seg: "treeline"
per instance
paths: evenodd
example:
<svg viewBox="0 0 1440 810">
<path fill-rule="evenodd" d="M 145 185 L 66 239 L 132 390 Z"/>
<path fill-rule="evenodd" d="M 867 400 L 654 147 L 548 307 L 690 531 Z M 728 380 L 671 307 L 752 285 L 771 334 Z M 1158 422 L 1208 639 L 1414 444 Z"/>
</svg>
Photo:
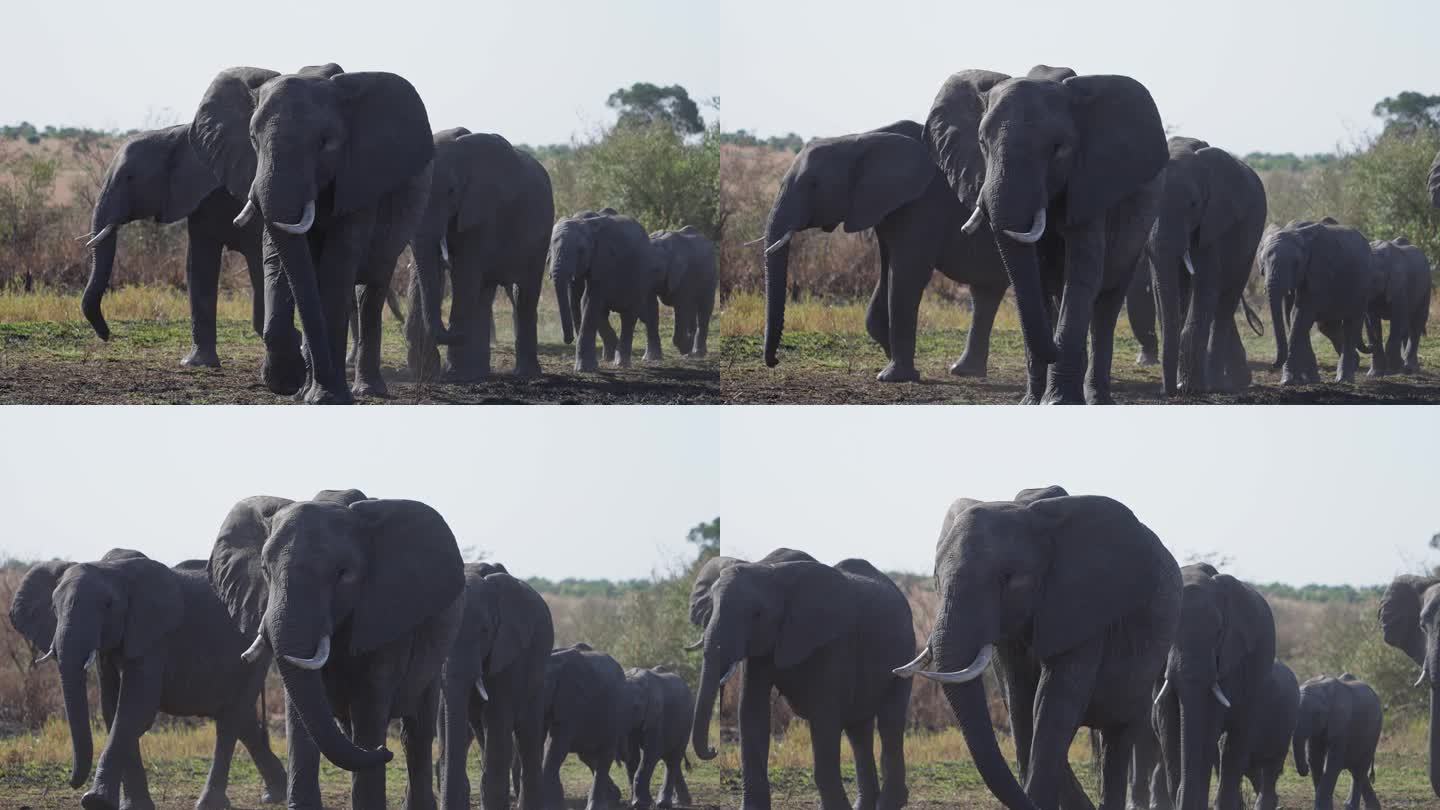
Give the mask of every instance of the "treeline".
<svg viewBox="0 0 1440 810">
<path fill-rule="evenodd" d="M 126 138 L 141 131 L 133 129 L 124 131 L 114 130 L 100 130 L 82 127 L 56 127 L 50 124 L 40 129 L 29 122 L 22 121 L 17 125 L 8 125 L 0 126 L 0 140 L 22 140 L 32 144 L 37 144 L 44 139 L 71 140 L 98 140 L 112 138 Z"/>
</svg>

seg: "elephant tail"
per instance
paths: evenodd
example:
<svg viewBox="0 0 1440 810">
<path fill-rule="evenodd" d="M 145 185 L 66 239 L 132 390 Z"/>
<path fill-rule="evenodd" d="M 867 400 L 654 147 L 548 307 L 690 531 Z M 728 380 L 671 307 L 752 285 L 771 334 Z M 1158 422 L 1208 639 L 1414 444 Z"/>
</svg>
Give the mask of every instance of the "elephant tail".
<svg viewBox="0 0 1440 810">
<path fill-rule="evenodd" d="M 1243 292 L 1240 301 L 1241 305 L 1244 312 L 1247 324 L 1256 336 L 1264 337 L 1264 329 L 1263 322 L 1254 310 L 1249 305 Z"/>
</svg>

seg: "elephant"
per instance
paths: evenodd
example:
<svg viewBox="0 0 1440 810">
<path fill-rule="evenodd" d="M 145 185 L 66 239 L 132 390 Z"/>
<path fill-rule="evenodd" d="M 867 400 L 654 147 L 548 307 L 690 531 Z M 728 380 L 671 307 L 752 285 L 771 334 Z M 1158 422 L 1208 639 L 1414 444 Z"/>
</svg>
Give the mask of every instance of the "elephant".
<svg viewBox="0 0 1440 810">
<path fill-rule="evenodd" d="M 1433 792 L 1440 798 L 1440 576 L 1422 576 L 1402 575 L 1392 581 L 1382 598 L 1379 609 L 1379 617 L 1385 643 L 1403 652 L 1422 669 L 1415 687 L 1428 686 L 1430 693 L 1430 707 L 1428 749 L 1428 775 Z"/>
<path fill-rule="evenodd" d="M 1341 771 L 1350 771 L 1353 786 L 1346 807 L 1358 810 L 1362 803 L 1367 810 L 1378 810 L 1381 806 L 1372 785 L 1375 778 L 1374 761 L 1383 720 L 1383 710 L 1377 694 L 1368 684 L 1347 672 L 1337 677 L 1321 675 L 1308 680 L 1299 686 L 1299 709 L 1293 737 L 1296 769 L 1300 776 L 1311 776 L 1314 787 L 1316 810 L 1330 810 L 1337 781 Z"/>
<path fill-rule="evenodd" d="M 544 810 L 562 810 L 565 806 L 560 771 L 567 756 L 574 752 L 592 772 L 593 779 L 585 810 L 601 810 L 619 803 L 622 794 L 608 773 L 616 757 L 624 720 L 625 672 L 611 656 L 594 650 L 586 643 L 550 651 L 545 676 L 547 745 L 545 751 L 542 789 Z"/>
<path fill-rule="evenodd" d="M 1087 801 L 1068 765 L 1067 752 L 1080 724 L 1100 730 L 1103 758 L 1101 808 L 1122 809 L 1134 741 L 1149 733 L 1152 690 L 1161 681 L 1181 613 L 1181 570 L 1157 536 L 1120 502 L 1104 496 L 1071 496 L 1060 486 L 1020 491 L 1013 501 L 983 502 L 961 497 L 949 507 L 936 550 L 936 586 L 941 608 L 927 645 L 915 660 L 895 671 L 907 677 L 919 675 L 941 683 L 983 782 L 1001 803 L 1012 810 L 1080 805 Z M 1024 788 L 1016 780 L 998 746 L 981 676 L 994 660 L 999 662 Z M 938 670 L 924 669 L 933 660 Z"/>
<path fill-rule="evenodd" d="M 1292 735 L 1298 719 L 1300 696 L 1296 675 L 1284 664 L 1277 659 L 1261 693 L 1260 709 L 1264 716 L 1258 727 L 1258 733 L 1254 738 L 1245 774 L 1257 796 L 1256 810 L 1276 810 L 1278 803 L 1277 783 L 1284 770 Z"/>
<path fill-rule="evenodd" d="M 466 760 L 472 727 L 484 746 L 481 806 L 487 810 L 503 810 L 509 806 L 508 778 L 513 762 L 521 767 L 516 786 L 522 810 L 538 810 L 541 804 L 540 769 L 544 742 L 545 674 L 554 639 L 553 619 L 545 600 L 527 583 L 510 575 L 503 566 L 490 563 L 465 564 L 465 613 L 445 667 L 440 719 L 441 745 L 440 765 L 441 805 L 446 810 L 465 810 L 470 807 Z"/>
<path fill-rule="evenodd" d="M 410 245 L 416 261 L 410 287 L 410 320 L 407 324 L 411 371 L 420 379 L 439 366 L 435 343 L 447 345 L 447 380 L 472 383 L 489 375 L 494 293 L 498 287 L 508 290 L 514 306 L 516 377 L 539 375 L 537 309 L 542 290 L 551 225 L 555 219 L 551 177 L 539 161 L 498 134 L 474 133 L 460 127 L 435 133 L 432 177 L 427 206 Z M 443 268 L 448 263 L 453 293 L 450 328 L 442 323 Z"/>
<path fill-rule="evenodd" d="M 1318 222 L 1296 221 L 1266 233 L 1260 244 L 1255 261 L 1264 278 L 1272 316 L 1277 355 L 1273 368 L 1281 370 L 1281 386 L 1320 382 L 1318 366 L 1310 341 L 1310 326 L 1315 322 L 1332 341 L 1340 358 L 1335 378 L 1336 382 L 1352 382 L 1358 362 L 1357 352 L 1370 352 L 1361 335 L 1367 304 L 1377 285 L 1369 241 L 1361 234 L 1327 217 Z"/>
<path fill-rule="evenodd" d="M 907 802 L 903 740 L 911 682 L 894 676 L 890 669 L 914 655 L 912 614 L 906 597 L 892 581 L 867 561 L 849 558 L 831 566 L 807 560 L 763 564 L 737 563 L 721 571 L 710 591 L 712 614 L 705 628 L 702 667 L 691 732 L 693 748 L 702 760 L 711 760 L 719 753 L 709 746 L 709 727 L 719 689 L 743 660 L 745 664 L 739 720 L 744 807 L 767 809 L 771 806 L 768 763 L 770 738 L 769 697 L 773 685 L 797 715 L 809 721 L 814 765 L 813 776 L 824 810 L 850 808 L 841 779 L 839 744 L 843 732 L 855 754 L 859 810 L 897 810 Z M 872 736 L 879 731 L 884 785 L 876 771 Z"/>
<path fill-rule="evenodd" d="M 414 87 L 399 75 L 381 72 L 345 73 L 330 65 L 289 75 L 244 66 L 220 71 L 203 95 L 190 128 L 190 144 L 231 196 L 245 203 L 235 222 L 243 226 L 258 215 L 263 225 L 266 302 L 264 381 L 270 390 L 315 403 L 350 403 L 354 396 L 384 396 L 387 390 L 380 371 L 381 316 L 397 257 L 412 238 L 428 203 L 434 142 L 425 107 Z M 356 285 L 362 285 L 358 313 L 360 335 L 353 390 L 344 386 L 348 312 Z M 299 352 L 293 320 L 278 304 L 287 286 L 299 313 L 305 352 Z"/>
<path fill-rule="evenodd" d="M 465 607 L 463 563 L 454 536 L 439 512 L 417 501 L 371 499 L 354 489 L 321 492 L 313 500 L 297 502 L 273 496 L 254 496 L 241 500 L 225 515 L 208 562 L 208 578 L 239 632 L 255 639 L 241 656 L 249 660 L 273 651 L 285 691 L 289 764 L 288 807 L 320 809 L 319 756 L 351 772 L 351 808 L 385 807 L 385 765 L 393 756 L 384 746 L 389 721 L 401 719 L 408 774 L 405 807 L 416 810 L 434 807 L 431 761 L 443 664 L 453 647 Z"/>
<path fill-rule="evenodd" d="M 1155 693 L 1153 719 L 1162 750 L 1168 782 L 1177 810 L 1204 810 L 1210 807 L 1210 782 L 1212 771 L 1218 767 L 1219 783 L 1215 806 L 1221 810 L 1240 810 L 1241 786 L 1257 741 L 1268 722 L 1265 688 L 1275 664 L 1276 631 L 1273 615 L 1264 597 L 1252 587 L 1205 564 L 1184 566 L 1181 570 L 1182 591 L 1180 621 L 1167 657 L 1162 684 Z"/>
<path fill-rule="evenodd" d="M 80 801 L 85 810 L 153 810 L 138 740 L 152 726 L 157 712 L 215 719 L 216 741 L 210 772 L 196 804 L 197 810 L 221 810 L 230 806 L 226 795 L 230 763 L 237 739 L 246 747 L 264 783 L 263 803 L 284 801 L 287 773 L 269 745 L 268 734 L 255 709 L 269 663 L 268 653 L 244 660 L 240 659 L 249 642 L 234 626 L 206 579 L 204 561 L 187 561 L 170 568 L 134 550 L 112 549 L 96 562 L 52 562 L 35 566 L 25 575 L 9 610 L 12 624 L 36 649 L 57 660 L 73 749 L 70 786 L 83 787 L 91 768 L 93 752 L 86 674 L 89 659 L 95 659 L 100 673 L 102 711 L 109 734 L 95 770 L 93 783 Z"/>
<path fill-rule="evenodd" d="M 1418 347 L 1420 338 L 1426 331 L 1432 286 L 1430 265 L 1423 251 L 1404 237 L 1388 240 L 1371 241 L 1372 258 L 1379 283 L 1378 293 L 1371 298 L 1366 316 L 1367 338 L 1371 348 L 1372 364 L 1367 376 L 1373 377 L 1396 373 L 1416 374 L 1419 370 Z M 1389 319 L 1391 327 L 1388 341 L 1383 340 L 1381 319 Z"/>
<path fill-rule="evenodd" d="M 689 601 L 689 616 L 692 624 L 703 631 L 708 624 L 713 613 L 713 601 L 709 592 L 717 579 L 724 570 L 734 565 L 747 562 L 738 558 L 720 555 L 716 555 L 704 563 L 695 576 Z M 755 562 L 759 564 L 768 564 L 792 561 L 803 561 L 816 562 L 815 558 L 805 552 L 782 547 L 772 551 Z M 703 649 L 704 641 L 703 636 L 684 648 L 689 651 Z"/>
<path fill-rule="evenodd" d="M 1009 281 L 992 238 L 961 234 L 952 224 L 966 220 L 969 211 L 951 192 L 945 178 L 932 161 L 924 139 L 924 127 L 915 121 L 901 121 L 872 131 L 812 141 L 800 151 L 783 179 L 768 218 L 765 236 L 766 320 L 764 355 L 766 364 L 774 368 L 783 329 L 790 241 L 794 233 L 816 227 L 828 232 L 843 224 L 848 233 L 873 228 L 880 250 L 880 275 L 866 315 L 867 333 L 885 351 L 889 362 L 876 378 L 883 382 L 917 381 L 914 357 L 918 312 L 923 292 L 935 271 L 970 287 L 973 315 L 963 355 L 950 368 L 952 375 L 984 377 L 987 372 L 990 330 Z"/>
<path fill-rule="evenodd" d="M 595 355 L 595 336 L 601 332 L 607 356 L 614 350 L 614 361 L 618 367 L 629 367 L 635 320 L 645 324 L 647 337 L 646 361 L 658 361 L 663 356 L 658 331 L 658 292 L 663 282 L 660 259 L 650 244 L 649 235 L 639 223 L 608 208 L 598 212 L 581 212 L 558 221 L 552 230 L 549 254 L 550 271 L 555 288 L 565 342 L 570 344 L 577 334 L 575 369 L 579 373 L 599 370 Z M 608 314 L 613 311 L 621 315 L 621 332 L 617 341 L 608 325 Z"/>
<path fill-rule="evenodd" d="M 661 302 L 675 310 L 675 325 L 672 343 L 680 354 L 699 358 L 707 355 L 707 337 L 714 307 L 718 281 L 716 250 L 713 242 L 691 224 L 674 231 L 660 231 L 650 234 L 650 242 L 660 258 L 663 281 L 658 293 Z"/>
<path fill-rule="evenodd" d="M 1235 320 L 1267 218 L 1266 191 L 1255 171 L 1229 153 L 1198 139 L 1178 136 L 1168 139 L 1169 154 L 1159 212 L 1149 236 L 1147 253 L 1152 286 L 1159 304 L 1163 341 L 1162 376 L 1166 393 L 1223 391 L 1228 393 L 1249 386 L 1250 374 Z M 1182 313 L 1183 299 L 1188 299 L 1188 312 Z"/>
<path fill-rule="evenodd" d="M 252 325 L 257 335 L 263 334 L 264 318 L 263 277 L 260 225 L 254 221 L 238 227 L 233 221 L 242 208 L 221 186 L 190 145 L 190 124 L 184 124 L 133 135 L 120 147 L 107 168 L 92 214 L 92 231 L 86 246 L 93 249 L 91 273 L 82 298 L 82 311 L 98 336 L 108 341 L 111 333 L 101 303 L 110 283 L 121 226 L 141 219 L 170 224 L 185 219 L 188 237 L 186 275 L 191 317 L 192 347 L 180 362 L 186 366 L 220 368 L 216 345 L 216 316 L 222 255 L 226 248 L 242 255 L 247 265 L 252 289 Z"/>
<path fill-rule="evenodd" d="M 941 86 L 926 120 L 925 140 L 954 194 L 971 214 L 961 231 L 975 235 L 987 222 L 1014 289 L 1027 356 L 1027 403 L 1109 403 L 1114 327 L 1132 278 L 1140 263 L 1158 210 L 1169 153 L 1159 113 L 1146 87 L 1125 76 L 1077 76 L 1070 69 L 1041 66 L 1018 78 L 990 71 L 970 70 L 954 74 Z M 1053 332 L 1047 301 L 1059 300 Z M 1091 345 L 1087 372 L 1087 335 Z"/>
<path fill-rule="evenodd" d="M 691 797 L 681 766 L 689 766 L 686 756 L 693 705 L 692 693 L 681 676 L 663 667 L 651 668 L 633 668 L 625 671 L 625 710 L 622 722 L 618 754 L 625 767 L 632 789 L 631 807 L 644 809 L 652 805 L 650 785 L 656 765 L 662 761 L 667 769 L 658 806 L 664 808 L 691 807 Z"/>
</svg>

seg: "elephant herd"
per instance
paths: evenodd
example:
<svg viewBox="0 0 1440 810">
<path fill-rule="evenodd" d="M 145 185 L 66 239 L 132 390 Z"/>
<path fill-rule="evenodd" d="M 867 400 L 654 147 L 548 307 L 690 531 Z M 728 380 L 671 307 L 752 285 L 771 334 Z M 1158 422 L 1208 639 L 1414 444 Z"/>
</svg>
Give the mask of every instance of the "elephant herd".
<svg viewBox="0 0 1440 810">
<path fill-rule="evenodd" d="M 1256 172 L 1228 153 L 1194 137 L 1167 137 L 1155 102 L 1143 84 L 1122 75 L 1081 76 L 1069 69 L 1039 65 L 1020 78 L 981 69 L 958 72 L 945 80 L 924 122 L 901 121 L 872 131 L 812 141 L 801 150 L 779 185 L 763 238 L 766 306 L 763 359 L 775 367 L 783 330 L 791 238 L 802 230 L 875 230 L 881 271 L 866 317 L 866 330 L 890 360 L 877 379 L 895 383 L 920 379 L 914 360 L 919 303 L 934 270 L 970 288 L 973 315 L 964 352 L 949 370 L 959 376 L 985 377 L 991 328 L 1006 289 L 1013 287 L 1027 357 L 1026 403 L 1110 403 L 1114 329 L 1126 300 L 1144 364 L 1161 363 L 1165 394 L 1233 392 L 1249 385 L 1251 376 L 1235 319 L 1240 307 L 1258 334 L 1262 324 L 1243 298 L 1253 268 L 1259 266 L 1270 301 L 1282 385 L 1318 382 L 1308 330 L 1317 323 L 1342 358 L 1336 380 L 1351 381 L 1358 351 L 1372 355 L 1371 375 L 1418 372 L 1417 343 L 1425 332 L 1431 284 L 1426 257 L 1403 238 L 1373 242 L 1334 221 L 1293 222 L 1266 233 L 1267 194 Z M 1381 320 L 1390 321 L 1390 339 L 1382 342 Z"/>
<path fill-rule="evenodd" d="M 406 334 L 410 372 L 421 380 L 442 372 L 436 344 L 446 346 L 445 380 L 470 383 L 489 375 L 495 290 L 504 289 L 514 305 L 515 375 L 538 375 L 537 317 L 548 255 L 568 344 L 577 321 L 576 371 L 596 371 L 594 333 L 604 338 L 606 359 L 627 366 L 634 323 L 642 320 L 648 331 L 646 359 L 660 359 L 657 299 L 676 310 L 674 346 L 682 354 L 704 355 L 717 282 L 714 244 L 693 226 L 647 234 L 638 222 L 608 209 L 556 220 L 550 176 L 533 156 L 497 135 L 454 128 L 432 133 L 424 102 L 408 80 L 388 72 L 347 73 L 333 63 L 288 73 L 242 66 L 219 72 L 205 92 L 190 123 L 135 135 L 114 156 L 98 194 L 87 239 L 94 259 L 81 308 L 100 338 L 111 337 L 101 304 L 112 277 L 120 225 L 139 220 L 188 223 L 187 277 L 194 345 L 181 364 L 217 367 L 216 316 L 221 255 L 227 248 L 245 257 L 252 288 L 252 326 L 266 346 L 261 378 L 272 392 L 313 402 L 340 403 L 388 393 L 380 367 L 382 313 L 397 260 L 408 245 L 414 260 Z M 354 322 L 354 384 L 346 385 L 347 340 Z M 440 317 L 447 269 L 453 293 L 448 328 Z M 622 317 L 618 340 L 607 322 L 611 311 Z"/>
<path fill-rule="evenodd" d="M 1011 502 L 954 501 L 945 517 L 934 559 L 939 611 L 918 655 L 910 607 L 894 583 L 862 559 L 825 566 L 803 552 L 781 548 L 753 564 L 724 556 L 710 561 L 694 580 L 691 621 L 704 627 L 703 663 L 692 733 L 697 756 L 711 758 L 708 721 L 718 690 L 744 662 L 739 712 L 743 805 L 768 809 L 769 700 L 772 686 L 811 727 L 815 786 L 825 810 L 851 808 L 839 775 L 842 732 L 853 751 L 857 792 L 853 808 L 894 810 L 907 804 L 903 729 L 913 677 L 940 682 L 980 776 L 996 799 L 1011 810 L 1094 808 L 1067 759 L 1079 726 L 1090 727 L 1101 769 L 1099 807 L 1239 810 L 1242 781 L 1249 781 L 1261 810 L 1276 808 L 1276 783 L 1292 750 L 1297 772 L 1313 780 L 1316 808 L 1329 808 L 1341 772 L 1353 779 L 1349 807 L 1379 808 L 1373 786 L 1375 753 L 1383 722 L 1381 700 L 1369 685 L 1349 674 L 1319 675 L 1302 682 L 1276 656 L 1276 629 L 1270 607 L 1259 591 L 1205 563 L 1181 567 L 1157 537 L 1124 505 L 1108 497 L 1074 496 L 1055 486 L 1019 492 Z M 1422 664 L 1422 680 L 1440 681 L 1440 578 L 1400 577 L 1387 592 L 1380 612 L 1386 640 Z M 1013 774 L 997 740 L 982 675 L 993 668 L 1008 714 L 1020 772 Z M 1439 722 L 1432 724 L 1432 780 L 1440 771 Z M 877 773 L 872 737 L 878 730 L 882 752 Z"/>
<path fill-rule="evenodd" d="M 596 810 L 618 803 L 621 793 L 608 774 L 615 759 L 625 763 L 634 808 L 651 807 L 650 781 L 659 762 L 667 766 L 659 807 L 691 804 L 683 772 L 692 708 L 691 690 L 680 676 L 662 667 L 624 670 L 614 659 L 583 644 L 555 650 L 552 616 L 541 595 L 497 563 L 463 563 L 453 534 L 440 513 L 419 501 L 370 499 L 357 490 L 323 491 L 307 502 L 260 495 L 241 500 L 226 514 L 208 558 L 168 567 L 134 550 L 114 549 L 95 562 L 44 562 L 27 571 L 9 609 L 10 621 L 38 652 L 57 663 L 73 749 L 70 787 L 85 787 L 94 757 L 87 692 L 87 669 L 98 668 L 101 706 L 108 735 L 81 803 L 86 810 L 153 810 L 139 743 L 159 712 L 215 719 L 215 755 L 196 810 L 228 809 L 227 783 L 235 742 L 245 745 L 263 782 L 262 802 L 320 810 L 320 756 L 352 774 L 351 807 L 384 808 L 388 727 L 399 719 L 407 769 L 406 808 L 436 808 L 455 810 L 471 807 L 466 757 L 472 737 L 484 748 L 480 806 L 492 810 L 509 807 L 512 768 L 520 808 L 563 810 L 561 766 L 572 752 L 594 773 L 587 807 Z M 272 661 L 284 683 L 288 767 L 278 760 L 254 708 Z M 439 737 L 439 759 L 432 768 L 432 744 Z"/>
</svg>

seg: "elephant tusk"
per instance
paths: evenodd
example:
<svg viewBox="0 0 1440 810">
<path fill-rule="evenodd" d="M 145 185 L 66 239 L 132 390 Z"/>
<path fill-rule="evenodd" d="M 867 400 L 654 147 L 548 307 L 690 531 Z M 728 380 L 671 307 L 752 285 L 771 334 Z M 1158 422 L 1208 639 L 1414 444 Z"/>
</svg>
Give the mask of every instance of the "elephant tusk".
<svg viewBox="0 0 1440 810">
<path fill-rule="evenodd" d="M 315 216 L 315 204 L 312 199 L 306 205 L 300 222 L 293 224 L 289 224 L 277 221 L 272 224 L 284 232 L 297 235 L 306 234 L 313 224 Z"/>
<path fill-rule="evenodd" d="M 479 693 L 482 700 L 489 701 L 489 697 L 483 681 L 483 677 L 477 675 L 475 682 L 475 685 Z"/>
<path fill-rule="evenodd" d="M 921 671 L 931 658 L 933 654 L 930 646 L 926 645 L 916 658 L 903 666 L 892 669 L 893 674 L 900 677 L 910 678 L 917 672 Z"/>
<path fill-rule="evenodd" d="M 1190 251 L 1187 249 L 1183 255 L 1184 264 L 1190 276 L 1194 276 L 1196 272 L 1190 255 Z"/>
<path fill-rule="evenodd" d="M 742 246 L 745 247 L 750 247 L 762 244 L 765 242 L 765 238 L 763 235 L 760 237 L 743 243 Z"/>
<path fill-rule="evenodd" d="M 243 228 L 252 220 L 256 207 L 253 199 L 247 198 L 246 203 L 242 210 L 234 219 L 232 223 L 236 228 Z"/>
<path fill-rule="evenodd" d="M 304 659 L 288 655 L 282 656 L 287 662 L 299 668 L 312 671 L 321 669 L 328 660 L 330 649 L 330 636 L 327 634 L 320 640 L 314 658 Z"/>
<path fill-rule="evenodd" d="M 1025 233 L 1019 233 L 1005 229 L 1004 233 L 1011 238 L 1023 244 L 1032 244 L 1038 241 L 1043 236 L 1046 226 L 1046 209 L 1042 207 L 1036 211 L 1031 230 Z"/>
<path fill-rule="evenodd" d="M 1415 688 L 1421 686 L 1429 679 L 1428 662 L 1428 658 L 1422 665 L 1422 669 L 1418 679 L 1414 684 Z"/>
<path fill-rule="evenodd" d="M 264 638 L 263 633 L 257 633 L 256 637 L 253 642 L 240 656 L 245 663 L 253 663 L 262 655 L 264 648 Z"/>
<path fill-rule="evenodd" d="M 700 649 L 704 646 L 704 637 L 702 637 L 684 647 L 685 651 L 696 651 Z"/>
<path fill-rule="evenodd" d="M 1152 704 L 1154 706 L 1159 706 L 1162 700 L 1167 696 L 1171 686 L 1169 679 L 1167 677 L 1163 682 L 1161 688 L 1157 694 Z"/>
<path fill-rule="evenodd" d="M 939 683 L 956 684 L 967 683 L 980 677 L 988 667 L 996 650 L 993 644 L 987 644 L 982 647 L 974 660 L 969 666 L 962 670 L 954 672 L 936 672 L 924 670 L 918 670 L 914 673 Z"/>
<path fill-rule="evenodd" d="M 442 260 L 448 263 L 450 259 L 448 248 L 448 240 L 443 236 L 440 243 L 440 249 Z"/>
<path fill-rule="evenodd" d="M 111 235 L 115 227 L 113 223 L 105 226 L 101 231 L 89 239 L 85 246 L 88 249 L 93 247 Z"/>
<path fill-rule="evenodd" d="M 1228 709 L 1231 707 L 1231 702 L 1224 693 L 1217 681 L 1216 683 L 1212 684 L 1211 693 L 1222 706 Z"/>
<path fill-rule="evenodd" d="M 788 231 L 773 244 L 769 245 L 765 250 L 765 254 L 768 256 L 788 244 L 793 236 L 793 231 Z"/>
<path fill-rule="evenodd" d="M 723 687 L 729 679 L 733 676 L 739 665 L 739 661 L 735 661 L 729 668 L 721 678 L 717 686 Z"/>
<path fill-rule="evenodd" d="M 32 660 L 32 667 L 49 660 L 54 657 L 55 653 L 53 646 L 42 655 Z"/>
<path fill-rule="evenodd" d="M 95 663 L 97 658 L 97 651 L 92 651 L 86 661 L 85 666 L 86 670 L 93 669 Z"/>
<path fill-rule="evenodd" d="M 984 214 L 981 206 L 977 203 L 975 208 L 971 215 L 962 226 L 961 231 L 966 235 L 972 235 L 980 228 L 984 221 Z"/>
</svg>

